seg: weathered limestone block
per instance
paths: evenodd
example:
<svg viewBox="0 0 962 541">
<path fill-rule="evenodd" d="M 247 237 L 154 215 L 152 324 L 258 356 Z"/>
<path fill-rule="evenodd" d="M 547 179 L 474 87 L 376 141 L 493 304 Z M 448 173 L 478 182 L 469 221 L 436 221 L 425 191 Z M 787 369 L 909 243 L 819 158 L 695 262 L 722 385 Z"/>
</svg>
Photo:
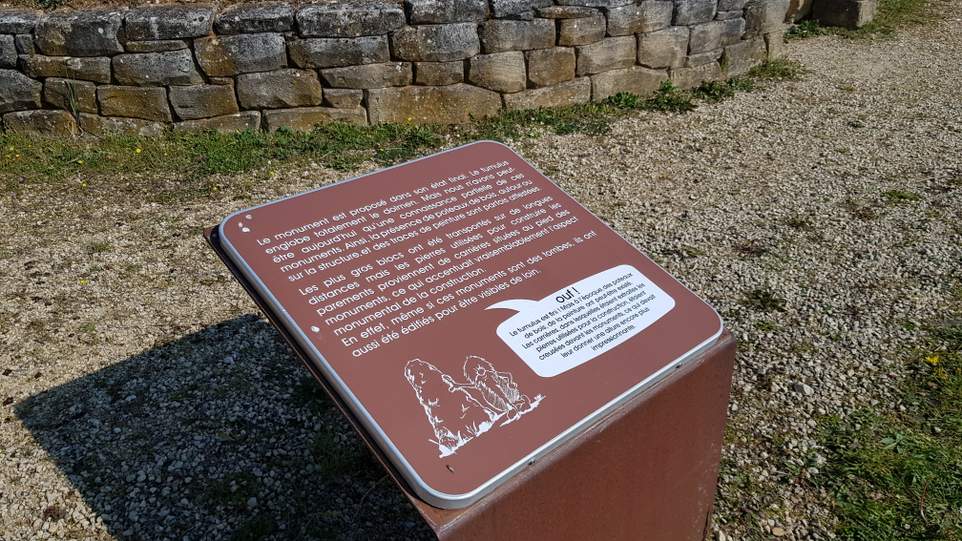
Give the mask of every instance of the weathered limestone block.
<svg viewBox="0 0 962 541">
<path fill-rule="evenodd" d="M 611 8 L 629 5 L 635 2 L 635 0 L 557 0 L 558 5 L 573 6 L 596 7 L 603 8 Z"/>
<path fill-rule="evenodd" d="M 813 5 L 813 0 L 791 0 L 790 2 L 788 11 L 786 15 L 786 22 L 797 22 L 807 17 L 811 14 Z"/>
<path fill-rule="evenodd" d="M 10 35 L 0 35 L 0 68 L 7 67 L 16 67 L 18 54 L 17 53 L 14 36 Z"/>
<path fill-rule="evenodd" d="M 744 9 L 747 0 L 718 0 L 717 9 L 719 11 L 740 11 Z"/>
<path fill-rule="evenodd" d="M 673 3 L 669 0 L 665 1 L 659 0 L 647 0 L 640 4 L 635 4 L 609 9 L 607 13 L 607 32 L 609 36 L 619 36 L 642 32 L 650 32 L 666 28 L 671 24 L 673 9 Z"/>
<path fill-rule="evenodd" d="M 41 55 L 28 55 L 21 57 L 24 72 L 31 77 L 56 77 L 85 80 L 102 83 L 111 83 L 111 58 L 99 57 L 53 57 Z"/>
<path fill-rule="evenodd" d="M 310 38 L 291 41 L 289 45 L 289 54 L 295 65 L 305 68 L 326 68 L 385 62 L 390 61 L 390 51 L 387 36 L 365 36 L 354 38 Z"/>
<path fill-rule="evenodd" d="M 469 81 L 478 86 L 505 93 L 517 92 L 523 90 L 526 85 L 525 54 L 519 51 L 510 51 L 501 53 L 483 54 L 471 58 L 469 62 L 468 77 Z"/>
<path fill-rule="evenodd" d="M 464 22 L 478 22 L 484 19 L 488 9 L 486 0 L 404 0 L 409 23 L 414 24 L 438 24 Z"/>
<path fill-rule="evenodd" d="M 672 83 L 676 86 L 685 89 L 694 88 L 707 81 L 714 81 L 722 79 L 723 75 L 719 63 L 715 62 L 696 67 L 690 67 L 674 68 L 669 71 L 669 76 Z"/>
<path fill-rule="evenodd" d="M 605 17 L 599 13 L 590 17 L 562 19 L 558 21 L 558 45 L 566 46 L 585 45 L 597 42 L 604 38 L 606 31 L 606 24 Z"/>
<path fill-rule="evenodd" d="M 591 83 L 589 77 L 582 77 L 547 87 L 532 89 L 504 96 L 505 105 L 506 109 L 511 110 L 545 108 L 587 103 L 591 97 Z"/>
<path fill-rule="evenodd" d="M 628 93 L 640 96 L 647 96 L 655 93 L 668 77 L 667 71 L 655 70 L 638 66 L 633 66 L 625 69 L 613 70 L 591 76 L 592 92 L 592 99 L 597 102 L 619 93 Z"/>
<path fill-rule="evenodd" d="M 233 88 L 227 85 L 194 85 L 190 86 L 170 87 L 169 96 L 170 103 L 177 117 L 182 120 L 189 120 L 227 115 L 237 113 L 239 109 L 236 101 Z"/>
<path fill-rule="evenodd" d="M 42 84 L 14 70 L 0 69 L 0 113 L 25 109 L 34 109 L 41 107 L 41 98 Z"/>
<path fill-rule="evenodd" d="M 83 113 L 80 115 L 80 126 L 83 132 L 98 136 L 103 136 L 117 133 L 138 135 L 148 137 L 160 136 L 168 125 L 164 123 L 136 118 L 109 117 Z"/>
<path fill-rule="evenodd" d="M 752 36 L 758 36 L 773 31 L 782 29 L 784 25 L 784 21 L 789 5 L 789 0 L 751 0 L 746 3 L 745 7 L 746 33 Z"/>
<path fill-rule="evenodd" d="M 743 17 L 744 12 L 740 10 L 736 11 L 718 11 L 715 16 L 716 20 L 723 20 L 739 18 Z"/>
<path fill-rule="evenodd" d="M 722 31 L 725 23 L 721 21 L 711 21 L 711 22 L 690 26 L 690 33 L 689 52 L 695 54 L 719 49 L 722 45 Z"/>
<path fill-rule="evenodd" d="M 172 116 L 168 105 L 166 89 L 155 87 L 121 86 L 101 86 L 96 89 L 101 113 L 105 116 L 111 116 L 135 118 L 165 122 L 172 122 Z"/>
<path fill-rule="evenodd" d="M 685 27 L 673 27 L 662 30 L 638 35 L 638 54 L 637 59 L 639 64 L 652 68 L 681 67 L 684 63 L 688 48 L 689 38 L 689 29 Z"/>
<path fill-rule="evenodd" d="M 451 62 L 414 62 L 414 74 L 415 84 L 431 86 L 443 86 L 463 82 L 464 78 L 464 61 L 453 61 Z"/>
<path fill-rule="evenodd" d="M 189 50 L 174 51 L 153 53 L 128 53 L 115 56 L 112 60 L 114 75 L 117 81 L 126 85 L 178 85 L 197 84 L 203 82 L 203 78 L 196 69 L 193 58 Z"/>
<path fill-rule="evenodd" d="M 550 6 L 553 4 L 552 0 L 491 0 L 492 15 L 496 18 L 503 19 L 508 19 L 531 20 L 536 9 Z"/>
<path fill-rule="evenodd" d="M 715 0 L 674 0 L 674 11 L 673 24 L 677 26 L 693 25 L 710 21 L 714 18 L 716 9 L 716 4 Z"/>
<path fill-rule="evenodd" d="M 536 12 L 539 17 L 551 19 L 568 19 L 590 17 L 599 15 L 598 9 L 576 6 L 558 6 L 554 5 L 536 9 Z"/>
<path fill-rule="evenodd" d="M 721 44 L 724 46 L 740 42 L 745 32 L 746 23 L 743 18 L 736 18 L 720 21 L 717 22 L 721 25 Z"/>
<path fill-rule="evenodd" d="M 226 8 L 217 15 L 214 25 L 217 33 L 223 35 L 247 33 L 282 33 L 291 31 L 293 27 L 294 14 L 290 4 L 286 2 L 254 2 L 234 5 Z"/>
<path fill-rule="evenodd" d="M 283 69 L 278 71 L 242 74 L 237 77 L 237 94 L 240 105 L 245 109 L 274 108 L 284 108 L 306 106 L 315 106 L 321 104 L 322 92 L 321 85 L 316 73 L 309 70 Z"/>
<path fill-rule="evenodd" d="M 187 42 L 182 40 L 151 40 L 147 41 L 129 41 L 125 43 L 126 51 L 134 53 L 161 52 L 183 50 L 188 48 Z"/>
<path fill-rule="evenodd" d="M 468 58 L 480 52 L 480 44 L 476 23 L 453 23 L 448 24 L 413 26 L 404 27 L 393 34 L 391 38 L 395 55 L 402 60 L 413 61 L 427 61 L 438 62 L 460 60 Z"/>
<path fill-rule="evenodd" d="M 32 110 L 7 113 L 3 115 L 4 126 L 7 131 L 26 134 L 37 133 L 45 135 L 61 137 L 73 136 L 78 133 L 78 126 L 73 116 L 66 111 L 46 110 Z"/>
<path fill-rule="evenodd" d="M 259 34 L 243 34 L 220 36 L 214 36 L 196 39 L 194 43 L 197 60 L 201 67 L 208 76 L 231 76 L 243 73 L 270 71 L 288 66 L 286 44 L 283 35 L 276 33 L 261 33 Z"/>
<path fill-rule="evenodd" d="M 39 21 L 36 27 L 36 42 L 42 54 L 60 56 L 101 56 L 123 52 L 123 48 L 118 38 L 123 22 L 123 12 L 112 10 L 84 10 L 76 11 L 53 12 Z"/>
<path fill-rule="evenodd" d="M 698 67 L 706 64 L 718 62 L 722 56 L 724 50 L 720 48 L 715 50 L 699 53 L 692 53 L 686 58 L 685 67 Z"/>
<path fill-rule="evenodd" d="M 47 78 L 44 83 L 43 99 L 45 103 L 52 107 L 74 113 L 97 113 L 96 85 L 92 82 L 58 78 Z"/>
<path fill-rule="evenodd" d="M 346 109 L 353 109 L 361 106 L 363 99 L 364 91 L 357 89 L 346 89 L 326 88 L 323 92 L 323 102 L 325 106 Z"/>
<path fill-rule="evenodd" d="M 300 131 L 309 131 L 319 125 L 329 124 L 335 122 L 363 125 L 367 125 L 367 114 L 363 106 L 349 109 L 326 107 L 307 107 L 303 108 L 282 109 L 263 112 L 266 130 L 273 131 L 284 128 Z"/>
<path fill-rule="evenodd" d="M 767 55 L 766 46 L 763 39 L 755 39 L 742 41 L 726 47 L 722 56 L 721 65 L 726 77 L 733 77 L 745 74 L 753 67 L 764 62 Z"/>
<path fill-rule="evenodd" d="M 18 54 L 27 55 L 31 55 L 37 53 L 32 34 L 19 34 L 14 36 L 15 46 Z"/>
<path fill-rule="evenodd" d="M 308 5 L 297 11 L 296 18 L 300 35 L 306 37 L 355 37 L 369 35 L 380 35 L 397 30 L 405 24 L 405 16 L 400 4 L 384 0 L 356 0 L 322 4 Z"/>
<path fill-rule="evenodd" d="M 785 41 L 783 32 L 772 32 L 764 35 L 764 39 L 767 49 L 767 56 L 769 60 L 773 60 L 783 57 L 785 54 Z"/>
<path fill-rule="evenodd" d="M 481 25 L 481 43 L 485 53 L 491 53 L 515 50 L 526 50 L 553 47 L 555 43 L 555 26 L 553 21 L 548 19 L 534 19 L 530 21 L 512 20 L 488 20 Z"/>
<path fill-rule="evenodd" d="M 213 16 L 213 7 L 201 5 L 175 5 L 161 4 L 134 8 L 127 12 L 125 19 L 125 31 L 127 40 L 141 41 L 148 40 L 163 40 L 193 38 L 207 35 L 211 32 Z"/>
<path fill-rule="evenodd" d="M 359 65 L 324 69 L 320 70 L 321 77 L 328 86 L 335 88 L 350 88 L 359 89 L 380 88 L 392 86 L 406 86 L 413 82 L 412 65 L 408 62 L 386 62 L 384 63 Z"/>
<path fill-rule="evenodd" d="M 636 58 L 636 40 L 634 36 L 607 38 L 599 42 L 577 47 L 577 61 L 576 72 L 578 76 L 594 74 L 613 69 L 626 68 L 635 64 Z"/>
<path fill-rule="evenodd" d="M 526 52 L 528 83 L 533 87 L 540 87 L 549 86 L 573 79 L 575 75 L 576 56 L 574 48 L 568 47 L 556 47 L 549 49 L 540 49 Z"/>
<path fill-rule="evenodd" d="M 812 7 L 813 17 L 823 25 L 850 28 L 860 28 L 874 19 L 877 9 L 877 0 L 814 0 Z"/>
<path fill-rule="evenodd" d="M 243 112 L 209 118 L 190 120 L 173 123 L 173 130 L 176 132 L 185 132 L 214 131 L 226 133 L 234 133 L 246 131 L 255 131 L 259 129 L 260 125 L 261 116 L 258 111 L 245 111 Z"/>
<path fill-rule="evenodd" d="M 387 123 L 435 123 L 448 124 L 469 122 L 474 118 L 483 118 L 496 115 L 501 108 L 501 98 L 498 93 L 463 83 L 439 87 L 415 86 L 374 89 L 367 92 L 368 113 L 371 124 Z"/>
<path fill-rule="evenodd" d="M 18 8 L 0 8 L 0 33 L 5 34 L 29 34 L 33 32 L 35 27 L 41 16 L 41 12 L 33 10 Z"/>
</svg>

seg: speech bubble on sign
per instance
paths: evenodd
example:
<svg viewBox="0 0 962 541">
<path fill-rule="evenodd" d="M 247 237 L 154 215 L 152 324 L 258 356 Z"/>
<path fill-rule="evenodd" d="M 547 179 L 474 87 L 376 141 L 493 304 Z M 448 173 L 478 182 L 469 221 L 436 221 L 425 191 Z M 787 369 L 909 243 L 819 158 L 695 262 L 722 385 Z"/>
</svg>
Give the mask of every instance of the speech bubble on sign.
<svg viewBox="0 0 962 541">
<path fill-rule="evenodd" d="M 520 299 L 504 301 L 491 305 L 486 309 L 506 309 L 518 312 L 497 326 L 497 335 L 540 377 L 552 377 L 585 363 L 625 342 L 642 331 L 669 312 L 675 305 L 675 300 L 633 266 L 619 265 L 588 277 L 561 289 L 537 301 Z"/>
</svg>

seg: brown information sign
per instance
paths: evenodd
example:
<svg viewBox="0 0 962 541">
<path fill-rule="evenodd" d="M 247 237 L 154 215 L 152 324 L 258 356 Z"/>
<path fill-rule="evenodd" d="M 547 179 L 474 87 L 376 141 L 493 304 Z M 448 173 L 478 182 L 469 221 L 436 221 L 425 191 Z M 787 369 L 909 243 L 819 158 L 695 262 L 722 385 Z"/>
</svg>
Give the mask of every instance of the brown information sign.
<svg viewBox="0 0 962 541">
<path fill-rule="evenodd" d="M 723 325 L 715 311 L 605 225 L 505 145 L 479 142 L 321 189 L 235 213 L 220 223 L 219 234 L 224 250 L 337 391 L 417 493 L 430 504 L 446 508 L 467 506 L 519 470 L 719 338 Z"/>
</svg>

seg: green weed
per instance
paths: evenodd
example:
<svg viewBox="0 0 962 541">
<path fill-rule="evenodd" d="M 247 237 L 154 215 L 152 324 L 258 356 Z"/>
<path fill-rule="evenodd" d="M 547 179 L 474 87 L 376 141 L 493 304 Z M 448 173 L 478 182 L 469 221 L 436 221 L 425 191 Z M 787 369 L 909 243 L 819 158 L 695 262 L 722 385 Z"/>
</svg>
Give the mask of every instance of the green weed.
<svg viewBox="0 0 962 541">
<path fill-rule="evenodd" d="M 683 91 L 679 89 L 669 81 L 665 81 L 654 95 L 646 100 L 645 104 L 645 108 L 649 110 L 655 111 L 675 113 L 684 113 L 694 110 L 697 106 L 693 99 L 691 94 Z"/>
<path fill-rule="evenodd" d="M 767 62 L 753 68 L 748 72 L 747 77 L 757 81 L 796 81 L 801 79 L 805 72 L 804 66 L 798 62 L 793 60 L 783 58 L 779 58 Z"/>
<path fill-rule="evenodd" d="M 771 290 L 767 288 L 756 288 L 747 292 L 742 299 L 742 304 L 749 308 L 764 312 L 771 312 L 773 311 L 784 312 L 786 305 L 785 299 L 779 297 Z"/>
<path fill-rule="evenodd" d="M 886 410 L 861 410 L 846 418 L 832 417 L 823 420 L 820 429 L 820 442 L 827 451 L 828 461 L 816 481 L 833 494 L 839 521 L 837 532 L 842 540 L 935 539 L 953 541 L 962 540 L 962 319 L 929 327 L 924 350 L 910 356 L 910 374 L 902 384 L 904 411 Z"/>
<path fill-rule="evenodd" d="M 910 191 L 895 189 L 893 190 L 888 190 L 882 193 L 882 195 L 886 202 L 892 205 L 921 201 L 923 197 L 917 193 Z"/>
<path fill-rule="evenodd" d="M 786 39 L 791 40 L 803 39 L 822 35 L 831 34 L 832 30 L 823 26 L 815 20 L 807 19 L 793 25 L 786 31 L 785 35 Z"/>
<path fill-rule="evenodd" d="M 736 90 L 735 86 L 727 81 L 713 81 L 703 83 L 692 92 L 695 97 L 701 100 L 711 103 L 716 103 L 735 96 Z"/>
</svg>

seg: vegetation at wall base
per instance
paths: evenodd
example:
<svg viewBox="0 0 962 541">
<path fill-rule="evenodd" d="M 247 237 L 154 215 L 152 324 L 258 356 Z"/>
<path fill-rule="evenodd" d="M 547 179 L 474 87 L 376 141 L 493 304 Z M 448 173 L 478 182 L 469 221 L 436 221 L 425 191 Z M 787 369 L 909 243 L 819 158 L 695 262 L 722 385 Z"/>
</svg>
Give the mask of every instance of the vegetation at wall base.
<svg viewBox="0 0 962 541">
<path fill-rule="evenodd" d="M 935 17 L 941 0 L 879 0 L 875 18 L 869 23 L 859 29 L 851 29 L 823 26 L 816 20 L 808 19 L 799 22 L 793 25 L 787 30 L 785 35 L 787 39 L 792 40 L 809 38 L 824 35 L 837 35 L 848 38 L 867 38 L 882 37 L 891 35 L 899 29 L 929 22 Z"/>
<path fill-rule="evenodd" d="M 388 124 L 364 126 L 336 123 L 319 126 L 308 132 L 281 130 L 274 132 L 248 131 L 237 133 L 198 132 L 169 132 L 156 137 L 117 134 L 98 138 L 50 138 L 0 132 L 0 181 L 4 190 L 13 191 L 30 182 L 56 181 L 77 176 L 161 174 L 167 173 L 190 178 L 242 173 L 272 164 L 299 160 L 316 162 L 340 171 L 352 170 L 369 159 L 379 165 L 398 163 L 443 146 L 483 139 L 515 140 L 533 137 L 543 130 L 558 134 L 582 133 L 589 135 L 605 135 L 616 120 L 638 111 L 683 114 L 696 109 L 700 103 L 715 103 L 753 89 L 766 82 L 799 79 L 804 71 L 801 65 L 790 60 L 774 60 L 756 67 L 745 76 L 724 81 L 706 83 L 691 91 L 681 90 L 667 81 L 649 98 L 621 92 L 603 101 L 563 107 L 504 112 L 496 117 L 478 120 L 468 125 L 449 127 L 407 124 Z M 80 187 L 85 189 L 87 180 L 81 180 Z M 216 192 L 216 184 L 208 188 Z"/>
<path fill-rule="evenodd" d="M 923 347 L 909 355 L 910 375 L 902 385 L 903 407 L 887 411 L 863 409 L 846 418 L 830 417 L 821 422 L 821 443 L 827 452 L 827 461 L 816 481 L 833 495 L 839 520 L 837 531 L 840 539 L 858 541 L 908 539 L 962 541 L 962 312 L 957 312 L 931 324 Z M 962 305 L 962 292 L 957 289 L 956 302 Z"/>
</svg>

